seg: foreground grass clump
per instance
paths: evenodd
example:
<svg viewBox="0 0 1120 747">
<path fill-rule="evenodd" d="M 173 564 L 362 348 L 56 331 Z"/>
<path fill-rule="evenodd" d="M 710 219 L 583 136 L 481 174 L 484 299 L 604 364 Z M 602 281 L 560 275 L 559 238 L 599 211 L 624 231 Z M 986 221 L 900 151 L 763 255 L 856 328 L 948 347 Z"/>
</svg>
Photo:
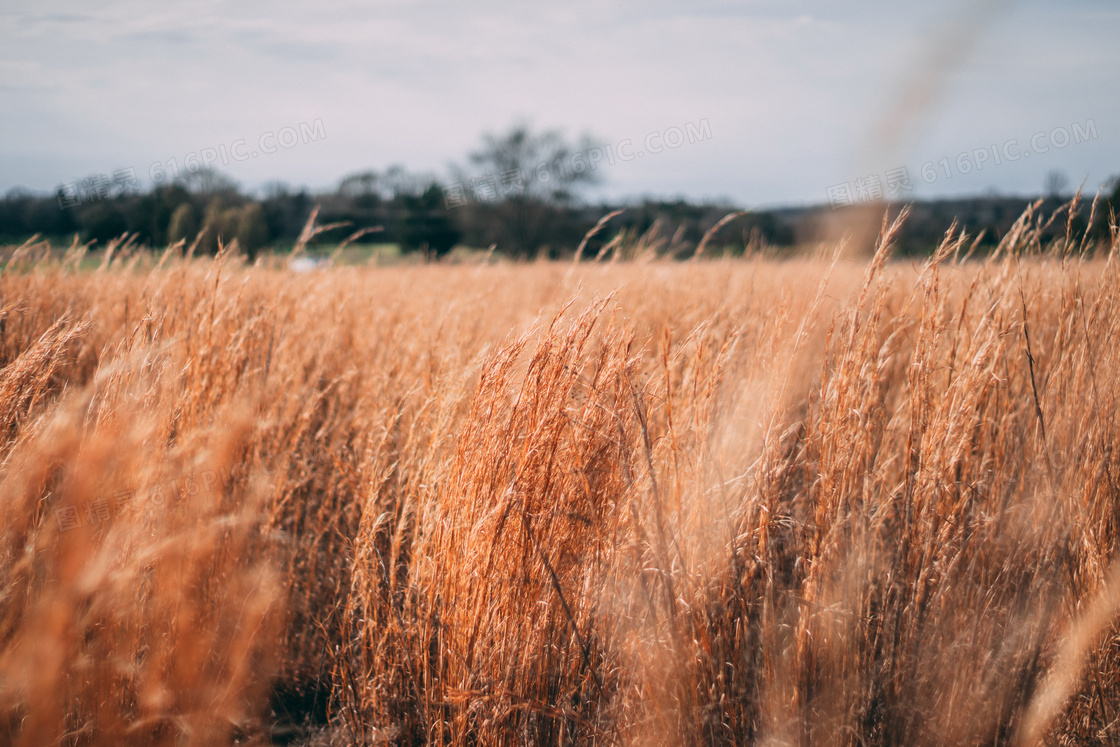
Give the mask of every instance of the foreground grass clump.
<svg viewBox="0 0 1120 747">
<path fill-rule="evenodd" d="M 964 262 L 970 243 L 953 235 L 922 265 L 890 262 L 891 226 L 871 261 L 819 259 L 405 267 L 292 274 L 223 257 L 143 265 L 133 260 L 79 273 L 70 259 L 12 260 L 0 284 L 0 743 L 20 745 L 265 744 L 293 739 L 312 744 L 1081 744 L 1117 739 L 1120 728 L 1120 571 L 1114 570 L 1120 526 L 1120 270 L 1113 246 L 1038 245 L 1038 223 L 1028 214 L 993 256 Z"/>
</svg>

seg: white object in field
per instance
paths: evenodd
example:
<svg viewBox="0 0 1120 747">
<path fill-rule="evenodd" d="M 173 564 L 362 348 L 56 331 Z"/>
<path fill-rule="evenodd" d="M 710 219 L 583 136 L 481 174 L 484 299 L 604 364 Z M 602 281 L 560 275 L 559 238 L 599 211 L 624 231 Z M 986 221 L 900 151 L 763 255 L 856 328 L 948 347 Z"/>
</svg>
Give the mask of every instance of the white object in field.
<svg viewBox="0 0 1120 747">
<path fill-rule="evenodd" d="M 309 272 L 325 266 L 329 264 L 329 260 L 325 259 L 318 259 L 306 256 L 302 256 L 288 260 L 288 268 L 293 271 L 300 273 Z"/>
</svg>

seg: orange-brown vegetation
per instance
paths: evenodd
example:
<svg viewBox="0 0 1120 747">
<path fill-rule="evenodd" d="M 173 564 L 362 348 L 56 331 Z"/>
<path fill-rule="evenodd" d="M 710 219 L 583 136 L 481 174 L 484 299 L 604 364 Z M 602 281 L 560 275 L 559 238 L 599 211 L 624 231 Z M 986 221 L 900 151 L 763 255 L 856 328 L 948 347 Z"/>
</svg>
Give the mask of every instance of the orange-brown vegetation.
<svg viewBox="0 0 1120 747">
<path fill-rule="evenodd" d="M 1072 744 L 1119 738 L 1120 639 L 1112 618 L 1120 598 L 1120 263 L 1112 246 L 1068 239 L 1043 247 L 1029 214 L 993 255 L 965 260 L 971 243 L 953 234 L 931 259 L 891 261 L 889 226 L 873 260 L 848 261 L 825 246 L 815 258 L 334 268 L 301 275 L 233 259 L 121 258 L 78 272 L 79 257 L 16 252 L 0 279 L 0 743 L 19 745 L 265 744 L 282 737 L 324 744 Z"/>
</svg>

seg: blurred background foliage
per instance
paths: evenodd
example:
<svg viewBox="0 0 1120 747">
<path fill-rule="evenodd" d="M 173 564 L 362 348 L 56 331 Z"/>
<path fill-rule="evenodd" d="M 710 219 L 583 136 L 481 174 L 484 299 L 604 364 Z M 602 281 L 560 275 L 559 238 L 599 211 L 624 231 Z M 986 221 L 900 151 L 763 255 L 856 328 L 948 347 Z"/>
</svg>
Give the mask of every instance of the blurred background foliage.
<svg viewBox="0 0 1120 747">
<path fill-rule="evenodd" d="M 607 228 L 589 240 L 582 256 L 593 258 L 619 234 L 638 239 L 664 256 L 690 256 L 706 232 L 739 207 L 727 201 L 694 202 L 683 199 L 644 199 L 615 204 L 587 199 L 587 189 L 598 183 L 602 174 L 588 167 L 585 155 L 593 146 L 589 135 L 571 143 L 556 131 L 535 132 L 517 125 L 504 134 L 484 136 L 478 149 L 444 179 L 394 166 L 382 171 L 365 170 L 345 176 L 334 189 L 314 193 L 276 181 L 250 193 L 222 173 L 206 169 L 151 189 L 127 193 L 66 191 L 61 187 L 53 194 L 39 194 L 17 187 L 0 199 L 0 242 L 19 243 L 34 235 L 60 242 L 94 242 L 94 247 L 128 234 L 139 244 L 157 248 L 180 241 L 202 253 L 216 253 L 220 241 L 233 242 L 251 259 L 262 250 L 286 251 L 295 244 L 313 209 L 319 207 L 318 223 L 339 225 L 316 235 L 313 244 L 329 247 L 359 234 L 352 244 L 396 245 L 400 252 L 440 258 L 457 246 L 494 250 L 514 258 L 570 256 L 588 231 L 605 215 L 620 209 Z M 929 254 L 954 221 L 979 240 L 979 250 L 996 245 L 1033 200 L 1043 200 L 1043 212 L 1052 211 L 1071 197 L 1063 174 L 1049 174 L 1037 197 L 992 195 L 916 202 L 897 242 L 901 254 Z M 747 211 L 721 228 L 717 244 L 721 252 L 802 247 L 821 240 L 839 213 L 848 210 L 898 211 L 902 204 L 868 203 L 835 211 L 825 204 Z M 1072 216 L 1074 229 L 1104 236 L 1109 214 L 1120 211 L 1120 180 L 1113 180 L 1092 217 L 1087 203 Z M 1067 230 L 1063 220 L 1049 228 L 1056 235 Z M 98 183 L 94 177 L 75 184 Z"/>
</svg>

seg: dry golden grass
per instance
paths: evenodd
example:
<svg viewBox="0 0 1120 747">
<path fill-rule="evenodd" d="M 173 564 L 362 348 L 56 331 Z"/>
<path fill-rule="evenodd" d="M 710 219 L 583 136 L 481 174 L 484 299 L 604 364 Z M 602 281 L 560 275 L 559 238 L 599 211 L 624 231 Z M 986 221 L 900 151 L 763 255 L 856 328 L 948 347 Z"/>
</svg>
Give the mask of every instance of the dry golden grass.
<svg viewBox="0 0 1120 747">
<path fill-rule="evenodd" d="M 266 744 L 283 736 L 320 744 L 1084 744 L 1120 739 L 1120 635 L 1113 622 L 1120 595 L 1116 555 L 1120 526 L 1120 266 L 1113 245 L 1037 244 L 1037 220 L 1028 215 L 992 258 L 961 262 L 970 245 L 952 235 L 929 262 L 890 262 L 890 226 L 871 261 L 836 260 L 827 246 L 819 258 L 337 269 L 298 275 L 234 260 L 116 257 L 95 272 L 77 272 L 80 251 L 55 260 L 34 245 L 13 252 L 0 285 L 0 743 L 19 745 Z"/>
</svg>

